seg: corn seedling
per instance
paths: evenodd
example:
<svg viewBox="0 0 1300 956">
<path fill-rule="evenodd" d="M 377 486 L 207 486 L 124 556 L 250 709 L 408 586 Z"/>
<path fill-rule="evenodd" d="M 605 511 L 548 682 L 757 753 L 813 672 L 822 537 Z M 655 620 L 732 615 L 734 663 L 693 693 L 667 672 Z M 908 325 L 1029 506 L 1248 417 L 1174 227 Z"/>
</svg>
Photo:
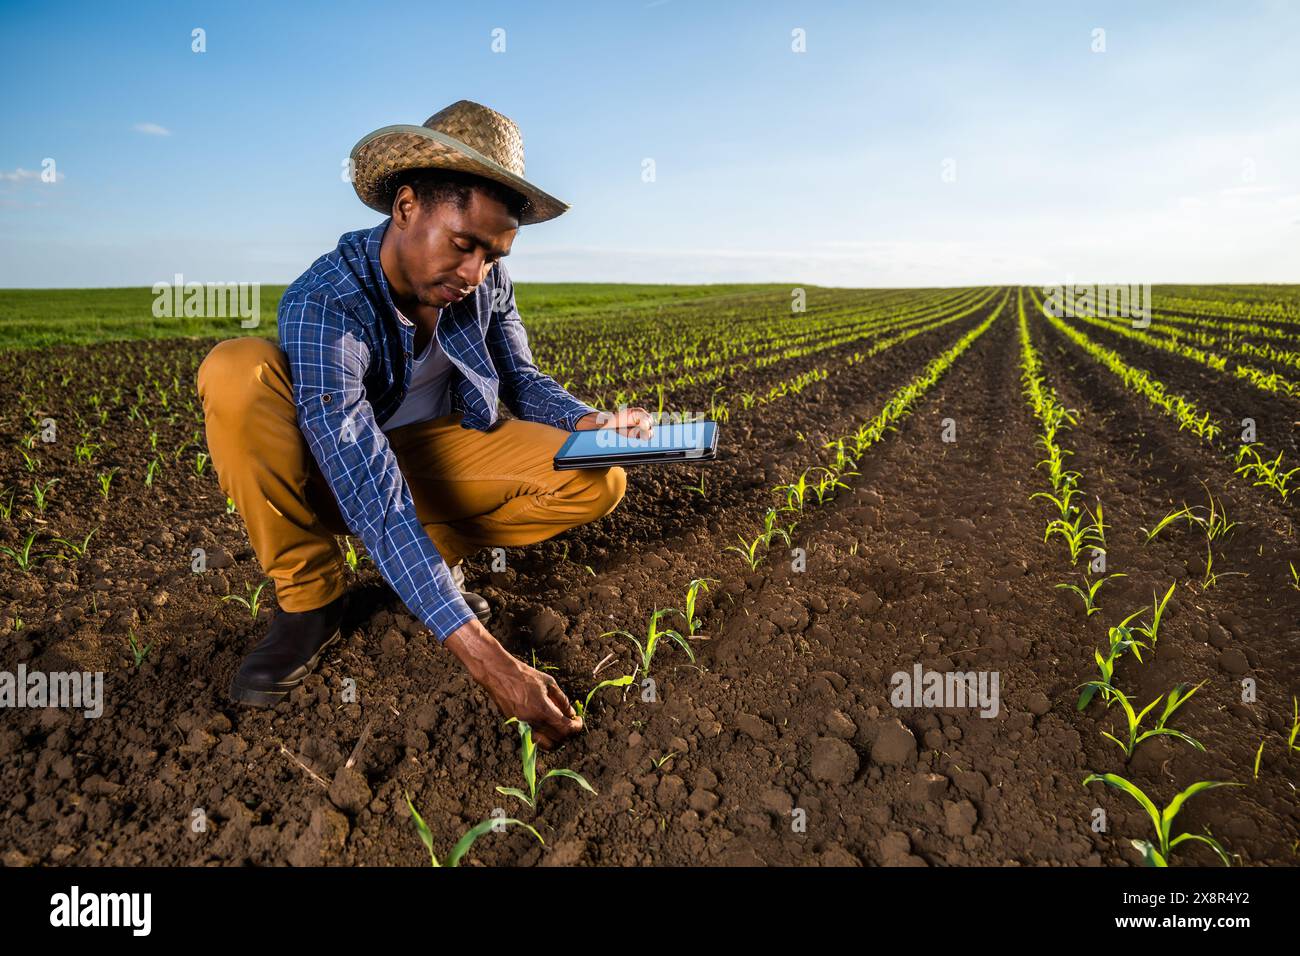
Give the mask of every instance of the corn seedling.
<svg viewBox="0 0 1300 956">
<path fill-rule="evenodd" d="M 698 578 L 692 580 L 688 585 L 685 600 L 685 610 L 682 615 L 688 627 L 687 638 L 697 636 L 696 628 L 703 622 L 695 614 L 698 593 L 702 588 L 705 592 L 709 592 L 708 583 L 720 583 L 717 579 Z"/>
<path fill-rule="evenodd" d="M 648 626 L 644 645 L 633 633 L 620 629 L 603 633 L 601 637 L 614 636 L 622 636 L 631 640 L 636 647 L 639 655 L 639 672 L 645 675 L 649 675 L 653 658 L 661 640 L 666 637 L 680 646 L 687 654 L 692 664 L 695 659 L 689 643 L 678 631 L 671 629 L 660 629 L 659 620 L 666 614 L 681 612 L 671 608 L 653 610 Z"/>
<path fill-rule="evenodd" d="M 128 637 L 128 644 L 133 656 L 134 666 L 138 669 L 146 659 L 152 647 L 152 643 L 142 646 L 140 644 L 133 629 L 130 629 Z"/>
<path fill-rule="evenodd" d="M 547 672 L 558 672 L 559 668 L 555 665 L 547 664 L 543 662 L 539 663 L 535 649 L 531 651 L 531 666 L 536 670 Z"/>
<path fill-rule="evenodd" d="M 1048 524 L 1044 537 L 1044 542 L 1048 541 L 1054 533 L 1065 539 L 1070 551 L 1072 563 L 1077 563 L 1080 554 L 1090 541 L 1102 541 L 1102 534 L 1094 524 L 1085 524 L 1085 515 L 1079 513 L 1072 521 L 1061 518 L 1055 519 Z"/>
<path fill-rule="evenodd" d="M 60 480 L 56 478 L 49 481 L 43 485 L 38 482 L 34 482 L 32 488 L 33 499 L 39 513 L 44 513 L 48 502 L 48 496 L 53 486 Z"/>
<path fill-rule="evenodd" d="M 344 554 L 345 562 L 349 569 L 355 573 L 358 569 L 359 565 L 362 561 L 369 560 L 368 556 L 360 554 L 357 550 L 354 543 L 350 537 L 345 537 L 345 549 Z"/>
<path fill-rule="evenodd" d="M 1236 456 L 1237 466 L 1234 473 L 1254 480 L 1252 485 L 1272 488 L 1281 496 L 1284 502 L 1295 489 L 1290 486 L 1290 479 L 1300 471 L 1300 466 L 1284 472 L 1281 468 L 1282 452 L 1271 462 L 1262 458 L 1256 449 L 1258 445 L 1253 443 L 1240 446 Z"/>
<path fill-rule="evenodd" d="M 625 687 L 631 684 L 634 679 L 634 675 L 625 675 L 615 679 L 602 681 L 591 690 L 583 701 L 574 700 L 574 707 L 579 717 L 583 719 L 585 726 L 593 697 L 601 690 L 608 687 Z"/>
<path fill-rule="evenodd" d="M 819 468 L 820 475 L 813 487 L 819 505 L 823 505 L 827 497 L 831 496 L 836 489 L 848 489 L 848 485 L 840 479 L 842 475 L 855 475 L 859 473 L 850 471 L 841 473 L 837 473 L 827 468 Z"/>
<path fill-rule="evenodd" d="M 1103 506 L 1098 500 L 1095 512 L 1087 508 L 1089 516 L 1092 518 L 1093 523 L 1092 528 L 1094 534 L 1094 538 L 1098 543 L 1099 548 L 1104 552 L 1106 546 L 1104 529 L 1105 529 Z"/>
<path fill-rule="evenodd" d="M 1102 690 L 1103 698 L 1109 701 L 1109 693 L 1106 688 L 1112 685 L 1115 661 L 1126 651 L 1131 651 L 1141 663 L 1140 649 L 1146 647 L 1133 636 L 1133 630 L 1128 626 L 1129 622 L 1142 611 L 1139 610 L 1130 615 L 1119 624 L 1108 628 L 1108 652 L 1104 657 L 1098 649 L 1093 651 L 1101 679 L 1085 685 L 1076 706 L 1080 712 L 1086 709 L 1098 690 Z"/>
<path fill-rule="evenodd" d="M 1180 793 L 1162 810 L 1158 809 L 1152 800 L 1136 785 L 1124 778 L 1114 774 L 1090 774 L 1083 782 L 1085 787 L 1092 782 L 1099 781 L 1126 793 L 1142 806 L 1152 821 L 1156 832 L 1156 842 L 1132 839 L 1131 844 L 1143 853 L 1144 862 L 1151 867 L 1167 867 L 1171 851 L 1184 841 L 1193 840 L 1207 844 L 1217 854 L 1225 866 L 1230 866 L 1230 860 L 1223 848 L 1208 832 L 1204 835 L 1185 832 L 1173 838 L 1171 833 L 1174 820 L 1187 800 L 1203 791 L 1222 786 L 1243 786 L 1239 783 L 1218 781 L 1202 781 L 1195 783 Z"/>
<path fill-rule="evenodd" d="M 1296 743 L 1298 734 L 1300 736 L 1300 701 L 1293 695 L 1293 723 L 1290 729 L 1288 737 L 1288 749 L 1292 751 L 1300 750 Z"/>
<path fill-rule="evenodd" d="M 1208 540 L 1212 541 L 1217 538 L 1225 536 L 1236 526 L 1236 522 L 1229 521 L 1221 501 L 1217 500 L 1209 490 L 1208 486 L 1202 481 L 1203 486 L 1205 486 L 1210 503 L 1207 510 L 1207 515 L 1203 518 L 1192 515 L 1190 519 L 1201 525 L 1205 531 Z"/>
<path fill-rule="evenodd" d="M 697 494 L 703 498 L 707 497 L 705 481 L 705 472 L 701 469 L 698 485 L 690 484 L 685 485 L 686 490 L 694 494 Z"/>
<path fill-rule="evenodd" d="M 1292 579 L 1291 587 L 1295 590 L 1300 591 L 1300 571 L 1297 570 L 1293 562 L 1288 562 Z M 8 517 L 7 512 L 4 517 Z"/>
<path fill-rule="evenodd" d="M 1182 517 L 1190 522 L 1196 520 L 1192 511 L 1185 503 L 1183 507 L 1166 515 L 1149 530 L 1145 528 L 1140 528 L 1146 535 L 1146 543 L 1150 543 L 1159 533 Z"/>
<path fill-rule="evenodd" d="M 857 465 L 857 460 L 846 451 L 844 439 L 840 438 L 825 444 L 823 448 L 835 448 L 836 456 L 833 465 L 833 472 L 840 474 L 857 474 L 850 470 Z"/>
<path fill-rule="evenodd" d="M 584 789 L 594 794 L 596 793 L 586 779 L 576 772 L 568 769 L 551 769 L 538 780 L 536 763 L 537 757 L 536 745 L 533 739 L 530 724 L 512 717 L 507 723 L 517 723 L 521 740 L 521 756 L 523 775 L 528 788 L 527 793 L 519 788 L 496 786 L 496 792 L 519 799 L 531 808 L 535 809 L 538 790 L 545 781 L 553 777 L 562 777 L 574 780 Z"/>
<path fill-rule="evenodd" d="M 76 445 L 74 449 L 75 460 L 79 463 L 88 464 L 92 464 L 96 453 L 101 449 L 102 445 L 90 443 L 88 440 L 83 440 Z"/>
<path fill-rule="evenodd" d="M 1158 736 L 1171 736 L 1186 742 L 1204 753 L 1205 747 L 1192 737 L 1165 725 L 1176 710 L 1186 702 L 1204 683 L 1199 684 L 1189 690 L 1187 684 L 1178 684 L 1169 694 L 1164 708 L 1153 729 L 1141 731 L 1142 722 L 1164 697 L 1158 697 L 1139 712 L 1135 712 L 1128 696 L 1112 685 L 1101 686 L 1099 682 L 1089 682 L 1107 692 L 1111 701 L 1119 700 L 1126 718 L 1127 739 L 1123 740 L 1105 731 L 1101 735 L 1119 745 L 1127 757 L 1132 757 L 1135 748 L 1146 739 Z"/>
<path fill-rule="evenodd" d="M 235 503 L 231 497 L 227 497 L 226 502 L 226 514 L 234 514 L 236 510 Z"/>
<path fill-rule="evenodd" d="M 1158 639 L 1159 626 L 1163 617 L 1166 606 L 1175 588 L 1175 582 L 1170 585 L 1162 599 L 1153 594 L 1153 616 L 1150 623 L 1134 628 L 1134 632 L 1143 634 L 1151 641 L 1150 646 L 1154 648 Z"/>
<path fill-rule="evenodd" d="M 26 450 L 20 448 L 19 450 L 24 460 L 24 464 L 28 473 L 35 473 L 40 464 L 40 459 L 28 454 Z"/>
<path fill-rule="evenodd" d="M 116 467 L 112 467 L 108 471 L 99 473 L 96 477 L 99 485 L 101 495 L 106 502 L 110 497 L 110 491 L 113 478 L 119 469 Z"/>
<path fill-rule="evenodd" d="M 538 832 L 530 825 L 514 818 L 490 818 L 475 825 L 459 839 L 447 856 L 445 862 L 440 862 L 433 848 L 433 837 L 429 828 L 414 806 L 408 794 L 404 792 L 409 811 L 421 840 L 429 854 L 431 867 L 457 867 L 474 842 L 480 837 L 490 832 L 498 832 L 508 826 L 520 826 L 527 830 L 544 846 L 544 841 Z"/>
<path fill-rule="evenodd" d="M 0 497 L 0 517 L 7 521 L 11 519 L 16 491 L 10 488 L 7 499 Z"/>
<path fill-rule="evenodd" d="M 725 422 L 729 421 L 729 410 L 728 403 L 718 401 L 717 394 L 723 387 L 719 386 L 711 397 L 710 404 L 710 419 L 717 422 Z"/>
<path fill-rule="evenodd" d="M 1047 466 L 1048 476 L 1054 488 L 1071 487 L 1083 476 L 1077 471 L 1065 468 L 1064 457 L 1073 453 L 1052 446 L 1049 450 L 1049 456 L 1037 463 L 1037 467 Z"/>
<path fill-rule="evenodd" d="M 80 544 L 68 539 L 62 538 L 53 538 L 52 543 L 66 546 L 74 554 L 74 560 L 84 557 L 88 549 L 89 541 L 98 530 L 98 525 L 86 535 Z"/>
<path fill-rule="evenodd" d="M 161 460 L 156 457 L 150 461 L 147 467 L 144 482 L 147 487 L 151 487 L 161 469 Z"/>
<path fill-rule="evenodd" d="M 1267 738 L 1264 738 L 1258 747 L 1254 762 L 1253 771 L 1253 779 L 1258 779 L 1261 765 L 1262 757 L 1264 751 Z"/>
<path fill-rule="evenodd" d="M 21 571 L 29 572 L 39 559 L 55 556 L 50 554 L 33 554 L 32 550 L 33 544 L 37 536 L 37 532 L 30 532 L 20 547 L 14 548 L 0 545 L 0 553 L 6 554 L 13 559 Z"/>
<path fill-rule="evenodd" d="M 1095 581 L 1089 581 L 1087 574 L 1084 575 L 1086 591 L 1076 585 L 1067 583 L 1058 583 L 1054 587 L 1072 591 L 1078 595 L 1082 601 L 1088 617 L 1100 610 L 1096 602 L 1096 595 L 1104 584 L 1111 579 L 1126 576 L 1123 572 L 1110 574 Z"/>
<path fill-rule="evenodd" d="M 208 454 L 203 452 L 196 453 L 195 462 L 193 467 L 194 473 L 197 477 L 201 477 L 205 471 L 209 463 L 210 459 Z"/>
<path fill-rule="evenodd" d="M 1211 543 L 1207 539 L 1207 555 L 1205 571 L 1203 576 L 1202 585 L 1202 590 L 1207 590 L 1216 585 L 1219 579 L 1228 576 L 1247 576 L 1245 572 L 1213 572 L 1214 557 Z"/>
<path fill-rule="evenodd" d="M 802 512 L 804 510 L 805 498 L 808 488 L 808 472 L 804 471 L 795 481 L 788 484 L 777 486 L 775 490 L 779 492 L 784 491 L 786 495 L 786 505 L 783 510 Z"/>
<path fill-rule="evenodd" d="M 229 594 L 222 597 L 220 601 L 233 601 L 246 607 L 250 614 L 250 618 L 255 620 L 261 608 L 261 595 L 264 588 L 273 582 L 268 579 L 263 581 L 255 587 L 250 584 L 245 586 L 247 597 Z"/>
<path fill-rule="evenodd" d="M 1061 520 L 1067 519 L 1078 510 L 1072 503 L 1073 496 L 1083 493 L 1071 485 L 1067 485 L 1058 495 L 1047 492 L 1035 492 L 1030 496 L 1030 500 L 1043 498 L 1051 502 L 1057 507 Z"/>
<path fill-rule="evenodd" d="M 765 546 L 770 548 L 772 537 L 781 536 L 787 545 L 791 544 L 791 537 L 795 524 L 783 527 L 777 524 L 778 513 L 776 509 L 768 508 L 764 516 L 764 527 L 762 539 Z"/>
<path fill-rule="evenodd" d="M 746 541 L 742 536 L 737 535 L 741 546 L 730 546 L 724 549 L 724 552 L 737 552 L 747 564 L 751 571 L 756 570 L 757 566 L 763 561 L 763 556 L 757 553 L 759 547 L 765 543 L 765 538 L 761 534 L 752 541 Z"/>
</svg>

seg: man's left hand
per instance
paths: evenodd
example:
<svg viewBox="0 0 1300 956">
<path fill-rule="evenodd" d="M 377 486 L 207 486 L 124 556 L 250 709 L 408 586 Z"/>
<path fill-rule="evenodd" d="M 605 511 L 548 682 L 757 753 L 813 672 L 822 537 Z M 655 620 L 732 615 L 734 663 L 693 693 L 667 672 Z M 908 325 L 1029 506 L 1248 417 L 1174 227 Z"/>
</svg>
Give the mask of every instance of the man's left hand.
<svg viewBox="0 0 1300 956">
<path fill-rule="evenodd" d="M 640 439 L 650 439 L 653 432 L 653 416 L 646 409 L 639 407 L 621 408 L 615 413 L 601 411 L 588 414 L 577 420 L 574 430 L 590 430 L 600 428 L 616 428 L 626 437 Z"/>
</svg>

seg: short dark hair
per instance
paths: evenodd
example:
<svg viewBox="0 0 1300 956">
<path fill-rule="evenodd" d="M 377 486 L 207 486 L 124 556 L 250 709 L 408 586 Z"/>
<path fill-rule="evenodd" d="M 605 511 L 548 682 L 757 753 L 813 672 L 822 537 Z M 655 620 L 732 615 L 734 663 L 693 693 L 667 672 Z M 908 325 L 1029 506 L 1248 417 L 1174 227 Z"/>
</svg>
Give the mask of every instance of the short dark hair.
<svg viewBox="0 0 1300 956">
<path fill-rule="evenodd" d="M 485 177 L 462 171 L 437 168 L 422 168 L 402 171 L 392 177 L 388 194 L 391 202 L 403 184 L 411 186 L 420 205 L 426 209 L 447 202 L 453 203 L 461 212 L 469 206 L 472 191 L 476 189 L 503 204 L 514 218 L 519 219 L 531 204 L 529 199 L 514 189 Z"/>
</svg>

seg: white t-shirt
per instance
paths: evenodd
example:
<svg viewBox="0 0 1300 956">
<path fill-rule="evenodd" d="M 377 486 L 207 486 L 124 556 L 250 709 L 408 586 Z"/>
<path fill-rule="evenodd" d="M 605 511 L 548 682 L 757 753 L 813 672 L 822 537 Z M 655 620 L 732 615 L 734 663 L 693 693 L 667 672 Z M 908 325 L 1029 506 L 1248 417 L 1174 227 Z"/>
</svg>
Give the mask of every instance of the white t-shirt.
<svg viewBox="0 0 1300 956">
<path fill-rule="evenodd" d="M 430 340 L 423 353 L 414 359 L 412 376 L 408 391 L 397 411 L 382 427 L 382 431 L 386 432 L 394 428 L 451 414 L 450 374 L 454 365 L 439 344 L 436 335 L 430 335 Z"/>
</svg>

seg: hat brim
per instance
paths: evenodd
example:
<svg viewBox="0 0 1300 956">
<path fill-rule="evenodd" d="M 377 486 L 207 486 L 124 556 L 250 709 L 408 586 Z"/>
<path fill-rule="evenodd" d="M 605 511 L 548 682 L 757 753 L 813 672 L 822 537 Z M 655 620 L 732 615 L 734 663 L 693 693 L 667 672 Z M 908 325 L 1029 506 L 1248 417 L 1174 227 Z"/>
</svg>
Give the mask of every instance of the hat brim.
<svg viewBox="0 0 1300 956">
<path fill-rule="evenodd" d="M 569 209 L 570 205 L 538 188 L 462 142 L 435 130 L 416 125 L 394 125 L 379 129 L 362 138 L 350 153 L 354 190 L 365 205 L 386 215 L 391 215 L 394 175 L 405 170 L 424 168 L 443 168 L 476 174 L 508 186 L 523 195 L 529 202 L 518 218 L 521 225 L 538 223 L 555 218 Z"/>
</svg>

